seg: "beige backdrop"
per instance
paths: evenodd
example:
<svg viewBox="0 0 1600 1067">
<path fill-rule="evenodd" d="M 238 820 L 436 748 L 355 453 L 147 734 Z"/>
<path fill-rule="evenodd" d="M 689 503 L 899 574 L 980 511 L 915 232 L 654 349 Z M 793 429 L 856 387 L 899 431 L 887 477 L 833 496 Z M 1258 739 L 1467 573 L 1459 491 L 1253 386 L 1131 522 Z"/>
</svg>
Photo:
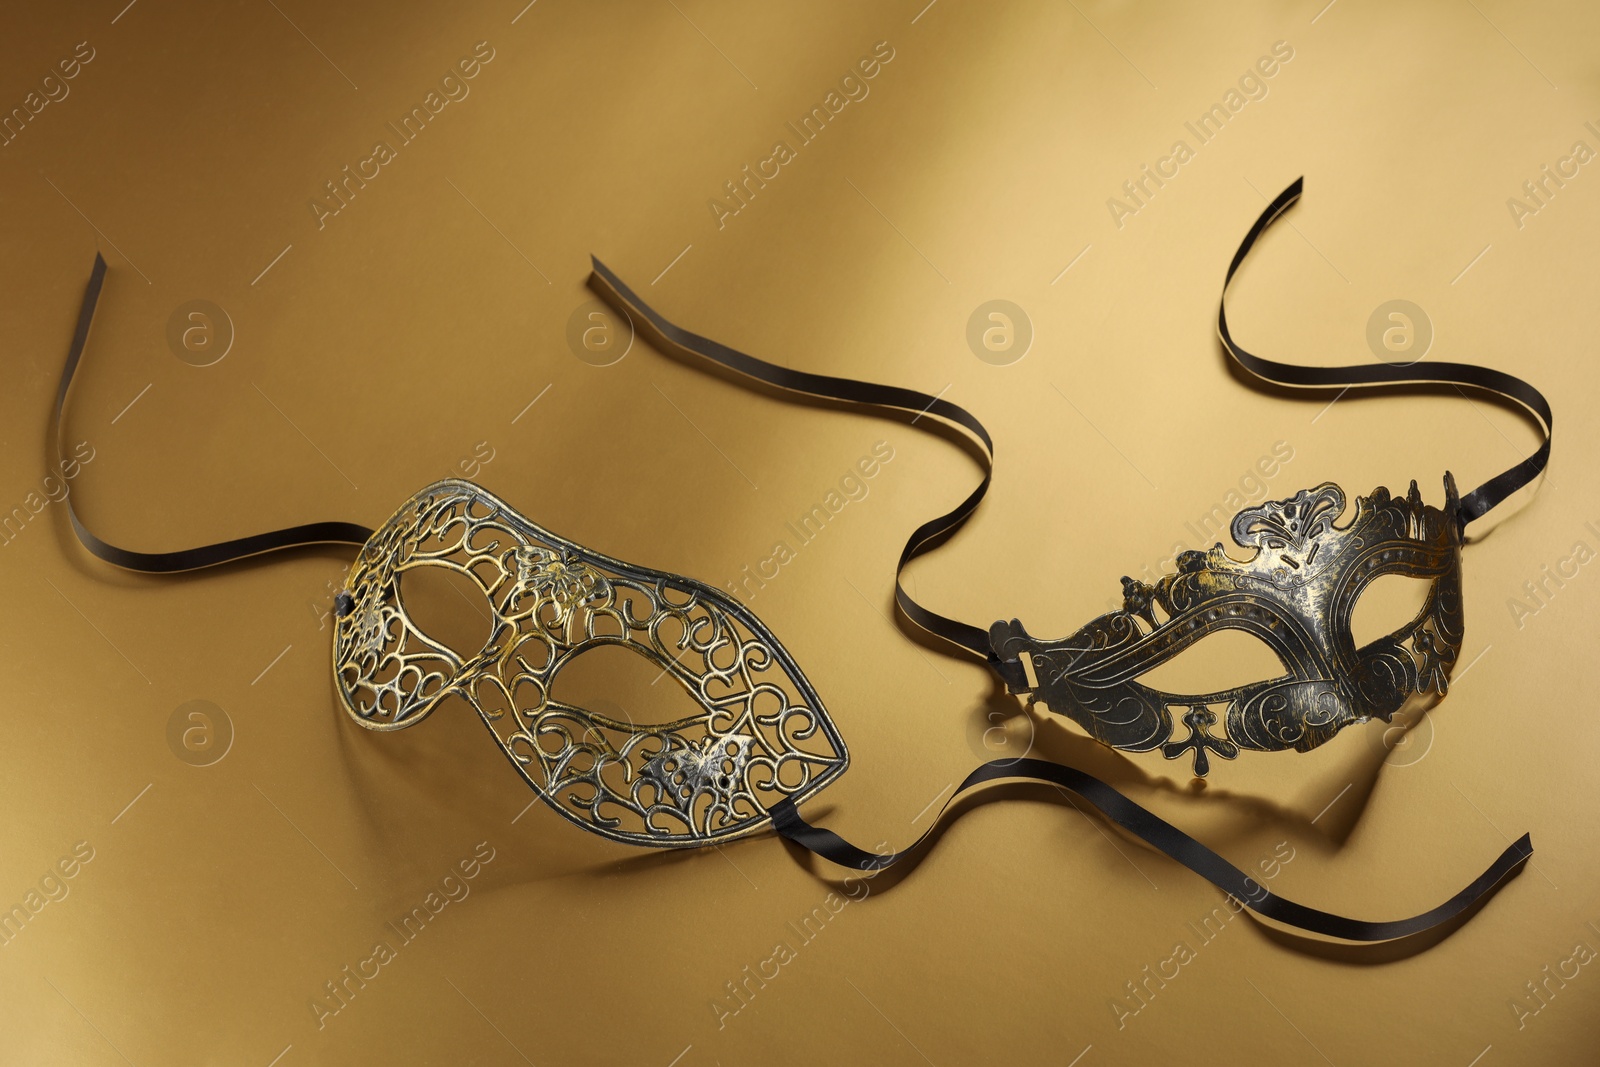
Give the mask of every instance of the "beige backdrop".
<svg viewBox="0 0 1600 1067">
<path fill-rule="evenodd" d="M 1028 1063 L 1569 1064 L 1592 1058 L 1600 998 L 1594 642 L 1600 618 L 1594 348 L 1600 180 L 1600 12 L 1585 4 L 1260 2 L 1211 13 L 1189 4 L 817 4 L 478 2 L 429 13 L 412 4 L 95 2 L 14 9 L 0 38 L 0 108 L 13 112 L 0 153 L 7 387 L 3 390 L 0 575 L 7 677 L 0 906 L 23 908 L 0 948 L 0 1060 L 25 1064 Z M 465 710 L 401 734 L 366 734 L 336 709 L 325 618 L 349 555 L 333 549 L 169 580 L 117 573 L 79 549 L 58 501 L 65 485 L 92 528 L 129 548 L 163 550 L 318 518 L 380 523 L 405 496 L 446 473 L 470 473 L 544 525 L 621 558 L 727 585 L 882 441 L 893 460 L 750 601 L 803 663 L 851 745 L 853 769 L 807 812 L 861 844 L 908 842 L 952 783 L 985 756 L 1031 750 L 1097 771 L 1298 901 L 1369 919 L 1407 916 L 1447 898 L 1525 830 L 1537 855 L 1471 922 L 1429 950 L 1404 956 L 1300 951 L 1252 919 L 1229 919 L 1217 890 L 1044 790 L 968 809 L 913 872 L 853 891 L 767 834 L 704 853 L 642 854 L 579 832 L 533 798 Z M 1265 239 L 1234 291 L 1236 333 L 1255 350 L 1305 362 L 1368 361 L 1367 321 L 1387 300 L 1411 300 L 1432 326 L 1427 358 L 1484 362 L 1537 383 L 1561 415 L 1550 476 L 1475 528 L 1465 558 L 1469 629 L 1451 695 L 1408 732 L 1353 728 L 1312 755 L 1255 755 L 1219 765 L 1202 791 L 1179 764 L 1101 751 L 1050 715 L 1019 716 L 982 667 L 909 642 L 890 616 L 892 562 L 907 531 L 969 491 L 972 460 L 915 426 L 757 397 L 634 343 L 620 363 L 595 367 L 568 340 L 593 252 L 679 322 L 783 364 L 943 391 L 994 428 L 999 456 L 992 498 L 966 531 L 910 574 L 928 605 L 983 624 L 1001 615 L 1060 636 L 1117 602 L 1118 581 L 1213 540 L 1206 514 L 1335 479 L 1353 492 L 1417 481 L 1434 503 L 1446 468 L 1470 488 L 1534 448 L 1535 431 L 1512 412 L 1465 397 L 1285 398 L 1245 389 L 1227 373 L 1212 326 L 1224 266 L 1265 200 L 1304 173 L 1305 201 Z M 54 478 L 47 412 L 95 251 L 110 273 L 66 433 L 89 460 Z M 968 347 L 968 320 L 993 298 L 1020 306 L 1034 334 L 1024 358 L 995 366 Z M 613 698 L 639 718 L 669 717 L 679 702 L 620 677 Z M 1248 676 L 1260 653 L 1224 641 L 1185 669 Z M 790 127 L 833 93 L 837 115 L 807 144 Z M 435 917 L 407 942 L 386 924 L 431 903 Z M 1220 103 L 1228 121 L 1204 140 L 1188 127 Z"/>
</svg>

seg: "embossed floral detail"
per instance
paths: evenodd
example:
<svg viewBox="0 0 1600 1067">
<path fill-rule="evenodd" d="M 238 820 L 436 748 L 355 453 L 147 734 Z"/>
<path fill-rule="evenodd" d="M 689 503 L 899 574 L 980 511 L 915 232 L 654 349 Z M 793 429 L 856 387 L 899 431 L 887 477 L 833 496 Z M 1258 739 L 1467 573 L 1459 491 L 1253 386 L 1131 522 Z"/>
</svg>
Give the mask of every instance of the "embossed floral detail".
<svg viewBox="0 0 1600 1067">
<path fill-rule="evenodd" d="M 1357 667 L 1355 680 L 1367 712 L 1388 722 L 1411 693 L 1418 691 L 1418 676 L 1414 658 L 1400 645 L 1386 639 L 1371 643 L 1363 650 Z"/>
<path fill-rule="evenodd" d="M 1430 629 L 1422 628 L 1413 635 L 1413 644 L 1417 662 L 1418 686 L 1419 691 L 1433 691 L 1442 696 L 1448 692 L 1448 673 L 1455 663 L 1457 656 L 1457 648 L 1439 638 Z"/>
<path fill-rule="evenodd" d="M 538 546 L 518 545 L 515 551 L 518 585 L 521 590 L 536 597 L 547 598 L 556 605 L 560 616 L 564 617 L 573 607 L 602 599 L 610 589 L 607 579 L 592 567 L 567 550 L 559 552 Z"/>
<path fill-rule="evenodd" d="M 1123 611 L 1141 618 L 1153 629 L 1158 625 L 1151 605 L 1156 602 L 1158 595 L 1158 588 L 1124 575 L 1121 579 L 1124 595 Z"/>
<path fill-rule="evenodd" d="M 1216 723 L 1216 715 L 1204 704 L 1192 706 L 1182 720 L 1190 728 L 1190 734 L 1183 741 L 1166 743 L 1162 747 L 1163 756 L 1169 760 L 1178 758 L 1186 751 L 1193 751 L 1193 773 L 1198 777 L 1205 777 L 1209 771 L 1208 748 L 1222 758 L 1231 760 L 1237 757 L 1239 750 L 1235 743 L 1225 738 L 1212 737 L 1208 729 Z"/>
<path fill-rule="evenodd" d="M 729 734 L 705 738 L 698 747 L 672 748 L 648 761 L 643 769 L 646 778 L 656 785 L 662 799 L 681 809 L 689 809 L 700 794 L 709 792 L 717 803 L 725 803 L 744 788 L 744 772 L 754 738 L 743 734 Z"/>
<path fill-rule="evenodd" d="M 1237 513 L 1231 525 L 1232 537 L 1242 547 L 1256 547 L 1296 569 L 1313 563 L 1319 547 L 1318 540 L 1333 530 L 1333 523 L 1345 510 L 1345 499 L 1342 489 L 1332 483 L 1324 483 L 1314 489 L 1302 490 L 1288 500 L 1270 501 Z"/>
</svg>

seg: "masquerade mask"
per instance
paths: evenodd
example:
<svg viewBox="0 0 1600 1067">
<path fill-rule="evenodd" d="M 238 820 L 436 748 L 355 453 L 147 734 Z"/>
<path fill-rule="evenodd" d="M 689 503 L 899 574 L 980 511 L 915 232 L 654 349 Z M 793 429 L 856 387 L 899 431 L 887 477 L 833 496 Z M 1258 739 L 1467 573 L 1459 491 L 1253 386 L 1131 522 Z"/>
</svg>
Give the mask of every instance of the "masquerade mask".
<svg viewBox="0 0 1600 1067">
<path fill-rule="evenodd" d="M 460 696 L 477 712 L 524 780 L 550 805 L 583 828 L 631 845 L 703 846 L 771 827 L 788 839 L 839 864 L 867 871 L 889 866 L 917 847 L 886 855 L 866 852 L 803 820 L 796 808 L 847 768 L 846 746 L 797 664 L 761 620 L 724 593 L 697 581 L 624 563 L 550 533 L 475 484 L 449 479 L 417 492 L 377 532 L 352 523 L 315 523 L 178 552 L 134 553 L 100 540 L 71 515 L 77 536 L 92 553 L 119 566 L 150 572 L 184 571 L 303 544 L 346 543 L 363 546 L 337 603 L 333 664 L 340 703 L 361 726 L 380 731 L 413 726 L 449 696 Z M 993 443 L 979 419 L 949 401 L 912 390 L 782 369 L 668 323 L 596 259 L 591 285 L 653 334 L 664 350 L 712 361 L 749 378 L 796 394 L 930 417 L 966 433 L 985 461 L 982 481 L 956 508 L 917 527 L 902 550 L 896 572 L 896 605 L 911 623 L 990 664 L 1011 689 L 1079 722 L 1094 738 L 1117 748 L 1192 757 L 1195 774 L 1206 774 L 1210 754 L 1231 760 L 1240 749 L 1308 751 L 1353 722 L 1390 717 L 1411 692 L 1443 692 L 1462 634 L 1459 558 L 1463 528 L 1542 470 L 1549 453 L 1550 410 L 1538 391 L 1507 374 L 1459 364 L 1302 368 L 1261 359 L 1234 345 L 1220 307 L 1217 326 L 1225 348 L 1246 371 L 1274 383 L 1313 387 L 1441 381 L 1493 392 L 1523 404 L 1545 425 L 1545 442 L 1535 455 L 1459 500 L 1447 474 L 1443 509 L 1424 504 L 1414 484 L 1404 500 L 1379 489 L 1349 509 L 1343 491 L 1330 483 L 1240 512 L 1231 528 L 1241 559 L 1221 549 L 1180 556 L 1177 573 L 1149 586 L 1124 578 L 1125 605 L 1062 641 L 1038 642 L 1016 620 L 984 629 L 940 615 L 912 600 L 898 580 L 906 564 L 961 527 L 988 492 Z M 1002 779 L 1032 779 L 1072 790 L 1122 827 L 1184 864 L 1262 915 L 1311 932 L 1362 942 L 1409 936 L 1460 915 L 1532 854 L 1526 834 L 1452 900 L 1413 918 L 1369 923 L 1311 909 L 1276 896 L 1215 853 L 1090 775 L 1056 763 L 1026 758 L 985 763 L 959 785 L 945 807 L 972 787 Z M 700 710 L 675 722 L 642 727 L 556 699 L 553 682 L 575 659 L 602 645 L 626 646 L 674 678 Z M 1135 679 L 1212 632 L 1230 627 L 1256 634 L 1281 656 L 1287 674 L 1223 692 L 1179 695 L 1144 686 Z M 492 622 L 482 647 L 458 647 L 425 631 L 407 609 L 401 578 L 428 567 L 451 570 L 481 590 Z M 1426 607 L 1409 625 L 1357 650 L 1349 616 L 1366 584 L 1392 572 L 1432 582 Z M 86 342 L 106 267 L 98 256 L 55 402 L 59 450 L 64 402 Z M 1233 259 L 1228 281 L 1264 228 L 1300 195 L 1298 180 L 1263 213 Z M 1175 715 L 1190 732 L 1174 742 Z"/>
<path fill-rule="evenodd" d="M 333 659 L 336 687 L 347 714 L 369 730 L 393 730 L 415 725 L 448 696 L 459 695 L 477 712 L 521 776 L 552 808 L 586 828 L 625 843 L 666 846 L 720 842 L 762 828 L 777 800 L 801 801 L 844 772 L 847 751 L 817 695 L 784 648 L 754 615 L 718 590 L 688 578 L 651 571 L 608 558 L 540 528 L 478 485 L 447 479 L 416 493 L 363 547 L 337 600 Z M 558 700 L 552 693 L 556 677 L 579 656 L 603 645 L 624 645 L 681 685 L 701 709 L 698 714 L 659 726 L 641 727 Z M 426 567 L 450 569 L 481 589 L 492 617 L 490 635 L 481 649 L 455 649 L 425 633 L 408 613 L 400 591 L 404 573 Z"/>
<path fill-rule="evenodd" d="M 1463 628 L 1460 588 L 1460 532 L 1455 484 L 1446 473 L 1444 510 L 1424 505 L 1414 481 L 1406 498 L 1395 499 L 1382 487 L 1355 502 L 1355 514 L 1346 525 L 1337 524 L 1347 507 L 1343 490 L 1332 482 L 1242 511 L 1233 520 L 1230 531 L 1237 546 L 1254 552 L 1245 563 L 1234 560 L 1220 547 L 1180 554 L 1176 572 L 1152 586 L 1123 577 L 1124 609 L 1098 617 L 1066 640 L 1039 642 L 1017 620 L 992 626 L 991 643 L 1002 660 L 1020 660 L 1026 692 L 1056 712 L 1070 716 L 1100 743 L 1136 752 L 1159 748 L 1169 760 L 1191 753 L 1196 776 L 1208 774 L 1208 752 L 1232 760 L 1241 749 L 1310 751 L 1345 727 L 1377 717 L 1387 721 L 1413 693 L 1446 692 L 1448 672 L 1458 657 Z M 1246 631 L 1268 644 L 1288 670 L 1287 675 L 1211 694 L 1171 694 L 1142 685 L 1135 679 L 1224 628 Z M 1351 635 L 1352 612 L 1365 586 L 1384 575 L 1402 575 L 1431 582 L 1423 610 L 1407 626 L 1358 650 Z M 1189 732 L 1180 740 L 1171 740 L 1177 713 Z M 1226 733 L 1211 733 L 1221 714 Z"/>
</svg>

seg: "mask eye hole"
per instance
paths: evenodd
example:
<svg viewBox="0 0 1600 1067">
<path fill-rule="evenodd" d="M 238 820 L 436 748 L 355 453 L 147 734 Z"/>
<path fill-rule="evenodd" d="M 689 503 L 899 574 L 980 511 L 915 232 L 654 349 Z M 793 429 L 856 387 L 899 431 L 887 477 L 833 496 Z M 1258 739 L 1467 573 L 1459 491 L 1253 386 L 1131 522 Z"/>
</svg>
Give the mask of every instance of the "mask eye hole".
<svg viewBox="0 0 1600 1067">
<path fill-rule="evenodd" d="M 1363 648 L 1375 641 L 1406 630 L 1418 617 L 1424 608 L 1433 584 L 1432 580 L 1397 574 L 1385 574 L 1376 578 L 1362 590 L 1351 616 L 1351 635 L 1356 648 Z"/>
<path fill-rule="evenodd" d="M 458 570 L 444 565 L 424 565 L 406 569 L 400 574 L 398 594 L 401 608 L 413 625 L 431 640 L 453 651 L 464 659 L 477 654 L 487 643 L 492 631 L 492 617 L 485 592 L 476 582 Z"/>
<path fill-rule="evenodd" d="M 1139 676 L 1137 680 L 1141 684 L 1171 694 L 1207 694 L 1225 692 L 1249 684 L 1284 676 L 1288 670 L 1270 646 L 1250 633 L 1235 629 L 1223 629 L 1209 634 L 1180 653 Z"/>
<path fill-rule="evenodd" d="M 551 694 L 558 701 L 623 723 L 646 728 L 704 715 L 704 711 L 673 676 L 648 658 L 624 645 L 600 643 L 585 650 L 561 667 L 552 685 Z"/>
</svg>

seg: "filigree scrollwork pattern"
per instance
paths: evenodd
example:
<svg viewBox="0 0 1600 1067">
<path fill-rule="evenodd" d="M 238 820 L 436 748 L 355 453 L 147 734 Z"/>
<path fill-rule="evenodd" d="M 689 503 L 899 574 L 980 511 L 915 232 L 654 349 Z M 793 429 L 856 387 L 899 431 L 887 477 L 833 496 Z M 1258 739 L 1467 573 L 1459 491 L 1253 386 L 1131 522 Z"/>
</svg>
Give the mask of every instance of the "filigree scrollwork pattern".
<svg viewBox="0 0 1600 1067">
<path fill-rule="evenodd" d="M 750 611 L 710 585 L 614 560 L 545 531 L 475 484 L 448 479 L 411 498 L 363 547 L 339 600 L 333 654 L 337 688 L 345 710 L 364 728 L 393 731 L 420 722 L 449 695 L 460 696 L 477 711 L 519 773 L 554 809 L 585 828 L 617 841 L 658 846 L 697 846 L 754 832 L 768 823 L 770 806 L 785 798 L 801 802 L 847 768 L 847 749 L 816 693 L 782 645 Z M 642 656 L 688 693 L 700 711 L 672 722 L 638 725 L 555 698 L 555 678 L 578 656 L 603 645 L 621 645 Z M 406 610 L 400 578 L 417 567 L 444 567 L 468 578 L 482 591 L 493 621 L 482 649 L 459 649 L 425 634 Z"/>
<path fill-rule="evenodd" d="M 1195 775 L 1208 774 L 1208 753 L 1230 759 L 1241 749 L 1307 751 L 1326 742 L 1345 726 L 1376 717 L 1388 721 L 1412 694 L 1445 694 L 1463 637 L 1458 499 L 1453 477 L 1446 473 L 1444 508 L 1425 505 L 1414 481 L 1406 498 L 1393 498 L 1384 487 L 1356 500 L 1354 517 L 1340 527 L 1347 500 L 1341 487 L 1328 483 L 1239 512 L 1229 529 L 1239 548 L 1255 550 L 1247 561 L 1234 560 L 1221 546 L 1179 554 L 1175 572 L 1149 584 L 1123 577 L 1123 609 L 1102 615 L 1065 640 L 1039 642 L 1016 621 L 995 623 L 990 642 L 1002 663 L 1019 663 L 1025 684 L 1013 687 L 1076 721 L 1101 743 L 1131 751 L 1161 750 L 1169 760 L 1191 753 Z M 1223 628 L 1251 632 L 1273 650 L 1285 668 L 1285 675 L 1210 694 L 1174 694 L 1139 683 L 1137 678 Z M 1358 648 L 1351 633 L 1351 616 L 1361 594 L 1374 579 L 1391 573 L 1430 582 L 1422 611 L 1398 631 Z M 1175 712 L 1190 729 L 1187 739 L 1172 741 Z M 1214 706 L 1221 708 L 1225 734 L 1216 735 Z"/>
</svg>

